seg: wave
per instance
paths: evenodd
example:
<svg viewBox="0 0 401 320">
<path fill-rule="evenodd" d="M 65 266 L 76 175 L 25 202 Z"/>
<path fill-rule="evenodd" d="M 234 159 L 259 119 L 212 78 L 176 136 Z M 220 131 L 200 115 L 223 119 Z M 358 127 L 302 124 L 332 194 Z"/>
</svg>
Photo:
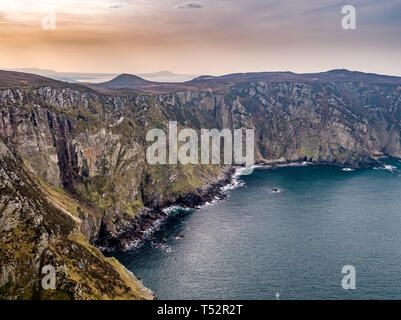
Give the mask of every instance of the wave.
<svg viewBox="0 0 401 320">
<path fill-rule="evenodd" d="M 142 232 L 144 238 L 140 239 L 137 239 L 126 242 L 122 251 L 126 251 L 133 250 L 137 249 L 143 246 L 146 240 L 150 240 L 152 247 L 162 249 L 168 253 L 171 252 L 171 247 L 155 242 L 151 239 L 154 233 L 159 230 L 168 217 L 172 217 L 181 213 L 190 213 L 201 208 L 213 205 L 219 202 L 225 198 L 220 198 L 217 194 L 213 200 L 206 202 L 202 205 L 192 208 L 175 205 L 162 209 L 162 211 L 166 216 L 154 221 L 152 225 L 147 229 Z M 227 191 L 232 190 L 244 185 L 244 182 L 238 179 L 240 176 L 252 174 L 254 169 L 262 166 L 254 166 L 248 167 L 237 168 L 235 173 L 232 177 L 231 182 L 226 185 L 221 187 L 220 190 L 222 193 L 226 193 Z M 102 248 L 102 250 L 107 251 L 107 248 Z"/>
<path fill-rule="evenodd" d="M 240 176 L 236 176 L 234 175 L 230 183 L 225 186 L 221 187 L 221 191 L 224 193 L 226 193 L 228 191 L 236 189 L 239 187 L 244 186 L 245 183 L 244 182 L 239 180 L 238 177 Z"/>
<path fill-rule="evenodd" d="M 176 214 L 184 212 L 188 212 L 189 213 L 195 211 L 193 210 L 195 209 L 186 207 L 178 206 L 174 205 L 166 208 L 162 210 L 167 216 L 172 216 Z"/>
<path fill-rule="evenodd" d="M 386 164 L 388 165 L 384 165 L 384 167 L 375 167 L 372 169 L 377 170 L 386 170 L 392 172 L 397 172 L 398 170 L 396 169 L 399 169 L 395 166 L 391 165 Z"/>
<path fill-rule="evenodd" d="M 123 248 L 122 251 L 128 251 L 137 249 L 143 246 L 145 242 L 145 240 L 149 240 L 155 232 L 159 230 L 165 218 L 166 217 L 164 217 L 157 220 L 155 220 L 151 226 L 143 231 L 142 233 L 144 238 L 140 239 L 136 239 L 129 241 L 125 243 Z"/>
<path fill-rule="evenodd" d="M 239 177 L 253 174 L 254 170 L 258 168 L 263 169 L 271 169 L 279 167 L 279 168 L 288 167 L 302 167 L 312 165 L 314 164 L 311 162 L 303 161 L 301 162 L 292 162 L 279 164 L 269 165 L 265 164 L 261 165 L 254 165 L 250 167 L 244 167 L 236 168 L 236 171 L 232 178 L 230 183 L 225 186 L 221 187 L 221 191 L 225 193 L 228 191 L 236 189 L 245 185 L 245 182 L 239 179 Z"/>
<path fill-rule="evenodd" d="M 232 177 L 231 182 L 220 189 L 224 194 L 228 191 L 236 189 L 245 185 L 245 182 L 239 179 L 241 176 L 250 175 L 253 173 L 255 168 L 261 168 L 264 166 L 259 165 L 255 165 L 250 167 L 246 167 L 236 168 L 236 171 Z"/>
<path fill-rule="evenodd" d="M 355 171 L 355 169 L 349 168 L 343 168 L 340 170 L 347 172 Z"/>
<path fill-rule="evenodd" d="M 237 168 L 235 173 L 234 176 L 241 176 L 250 175 L 252 174 L 254 170 L 257 166 L 250 166 L 252 167 L 247 167 Z"/>
<path fill-rule="evenodd" d="M 302 162 L 295 162 L 279 164 L 275 165 L 275 167 L 281 167 L 279 168 L 286 167 L 302 167 L 312 165 L 314 164 L 311 162 L 304 161 Z"/>
<path fill-rule="evenodd" d="M 162 218 L 157 220 L 156 220 L 151 227 L 150 227 L 143 232 L 144 238 L 147 239 L 156 231 L 160 229 L 161 224 L 162 226 L 162 221 L 166 218 Z"/>
<path fill-rule="evenodd" d="M 199 208 L 210 206 L 215 204 L 219 202 L 220 199 L 217 197 L 216 196 L 213 200 L 209 201 L 204 204 L 197 207 L 197 209 L 201 209 Z"/>
<path fill-rule="evenodd" d="M 141 240 L 135 240 L 127 242 L 122 250 L 123 251 L 128 251 L 140 248 L 143 244 L 144 242 Z"/>
</svg>

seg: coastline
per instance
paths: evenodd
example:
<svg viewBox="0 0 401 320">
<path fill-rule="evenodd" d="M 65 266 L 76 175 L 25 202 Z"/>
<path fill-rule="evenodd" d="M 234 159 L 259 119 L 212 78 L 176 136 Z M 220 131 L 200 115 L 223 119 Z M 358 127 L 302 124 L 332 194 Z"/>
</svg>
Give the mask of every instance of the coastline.
<svg viewBox="0 0 401 320">
<path fill-rule="evenodd" d="M 306 163 L 295 163 L 286 168 L 262 168 L 257 166 L 250 177 L 239 176 L 238 180 L 245 186 L 228 192 L 228 197 L 214 205 L 204 206 L 197 212 L 192 213 L 178 212 L 167 220 L 153 238 L 142 247 L 130 252 L 117 254 L 116 258 L 140 275 L 147 285 L 154 290 L 160 299 L 204 298 L 209 296 L 220 298 L 219 294 L 214 291 L 216 284 L 233 299 L 240 298 L 236 294 L 236 283 L 227 280 L 227 270 L 235 277 L 240 278 L 244 288 L 248 283 L 254 284 L 253 278 L 249 280 L 247 270 L 252 270 L 252 277 L 258 277 L 265 270 L 268 275 L 260 277 L 267 283 L 276 275 L 277 281 L 262 294 L 260 288 L 250 291 L 244 290 L 239 294 L 248 294 L 252 297 L 268 296 L 274 298 L 274 293 L 279 291 L 282 296 L 287 295 L 288 285 L 281 273 L 280 265 L 288 265 L 285 270 L 286 274 L 294 271 L 290 263 L 295 260 L 298 265 L 309 261 L 315 255 L 314 251 L 294 250 L 290 248 L 310 248 L 309 244 L 324 254 L 327 247 L 331 248 L 328 258 L 332 253 L 339 254 L 327 263 L 324 270 L 330 270 L 330 266 L 341 260 L 342 252 L 349 252 L 347 248 L 341 248 L 343 221 L 350 219 L 349 212 L 355 212 L 352 224 L 347 227 L 348 236 L 344 238 L 352 244 L 354 239 L 352 232 L 354 226 L 363 220 L 368 225 L 375 226 L 376 221 L 382 221 L 380 210 L 386 202 L 397 194 L 395 186 L 400 186 L 400 175 L 381 170 L 369 169 L 358 169 L 353 173 L 344 173 L 339 166 L 317 166 Z M 397 207 L 391 206 L 391 217 L 400 222 Z M 401 163 L 395 159 L 386 159 L 385 164 L 392 163 L 401 169 Z M 202 283 L 202 293 L 190 286 L 191 283 Z M 282 195 L 272 195 L 273 186 L 281 189 Z M 277 255 L 284 252 L 282 263 L 277 267 Z M 370 241 L 375 241 L 377 234 L 373 226 Z M 302 284 L 303 274 L 301 270 L 296 276 Z M 308 228 L 312 222 L 314 226 L 312 238 Z M 295 289 L 299 299 L 304 291 Z M 361 239 L 365 239 L 364 228 L 360 231 Z M 376 197 L 375 190 L 382 192 L 380 197 Z M 331 242 L 324 243 L 327 233 Z M 375 208 L 376 214 L 370 214 L 370 208 Z M 357 251 L 364 253 L 362 243 Z M 360 210 L 354 204 L 360 204 L 364 207 Z M 338 245 L 331 246 L 332 241 L 338 241 Z M 301 236 L 306 242 L 297 242 Z M 335 231 L 327 232 L 334 225 Z M 292 232 L 288 232 L 290 226 L 294 226 Z M 391 224 L 384 222 L 386 229 Z M 337 202 L 343 210 L 338 210 Z M 273 250 L 264 248 L 274 246 Z M 231 269 L 232 264 L 239 267 Z M 338 219 L 331 219 L 336 214 Z M 283 241 L 290 238 L 292 242 Z M 390 191 L 391 196 L 385 198 Z"/>
<path fill-rule="evenodd" d="M 108 245 L 96 245 L 104 253 L 110 253 L 118 251 L 126 251 L 133 250 L 143 245 L 145 241 L 151 239 L 152 235 L 156 232 L 167 218 L 177 210 L 196 210 L 201 208 L 202 206 L 212 204 L 227 197 L 227 191 L 235 189 L 244 185 L 238 179 L 240 176 L 252 174 L 254 169 L 258 168 L 265 169 L 270 169 L 288 167 L 310 166 L 312 165 L 317 166 L 326 165 L 339 167 L 352 171 L 359 168 L 386 168 L 379 159 L 372 159 L 372 162 L 366 163 L 359 163 L 356 165 L 345 166 L 325 161 L 314 162 L 306 161 L 294 161 L 282 159 L 283 160 L 265 162 L 261 161 L 249 168 L 238 166 L 230 166 L 223 170 L 223 176 L 216 181 L 205 185 L 198 189 L 183 195 L 179 197 L 174 201 L 166 203 L 159 209 L 146 209 L 134 219 L 132 225 L 127 227 L 125 231 L 115 238 L 112 238 Z"/>
<path fill-rule="evenodd" d="M 146 208 L 139 215 L 135 217 L 131 225 L 126 227 L 124 231 L 116 237 L 104 236 L 101 240 L 97 242 L 96 247 L 104 253 L 110 253 L 118 251 L 125 251 L 132 250 L 141 246 L 145 241 L 150 239 L 153 233 L 158 230 L 162 224 L 175 209 L 190 210 L 198 210 L 201 206 L 226 198 L 225 188 L 236 182 L 236 169 L 232 166 L 228 166 L 222 170 L 222 176 L 211 182 L 190 192 L 180 196 L 173 201 L 166 202 L 159 209 L 152 209 Z"/>
</svg>

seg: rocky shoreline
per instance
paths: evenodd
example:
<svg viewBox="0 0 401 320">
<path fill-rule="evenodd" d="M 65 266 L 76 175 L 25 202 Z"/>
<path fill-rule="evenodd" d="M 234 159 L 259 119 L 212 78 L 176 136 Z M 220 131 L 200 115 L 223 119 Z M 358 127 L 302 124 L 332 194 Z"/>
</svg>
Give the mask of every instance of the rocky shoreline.
<svg viewBox="0 0 401 320">
<path fill-rule="evenodd" d="M 217 200 L 224 199 L 227 195 L 222 191 L 231 185 L 235 185 L 235 180 L 238 175 L 238 168 L 230 166 L 223 171 L 223 176 L 219 179 L 193 191 L 165 202 L 158 209 L 151 209 L 147 208 L 137 215 L 130 226 L 124 226 L 124 230 L 120 232 L 118 236 L 111 236 L 110 234 L 104 233 L 100 230 L 99 238 L 95 244 L 102 251 L 106 253 L 131 250 L 140 246 L 156 231 L 168 216 L 167 209 L 172 207 L 194 209 L 198 208 L 203 205 Z M 274 168 L 294 166 L 317 165 L 326 165 L 344 167 L 344 165 L 322 161 L 305 161 L 299 160 L 295 161 L 282 159 L 275 161 L 258 161 L 253 168 L 259 167 L 269 169 Z M 345 166 L 353 168 L 374 168 L 376 165 L 382 167 L 383 165 L 379 158 L 370 158 L 369 161 L 363 161 Z"/>
<path fill-rule="evenodd" d="M 381 165 L 381 159 L 385 158 L 384 154 L 379 156 L 373 157 L 367 156 L 352 162 L 341 163 L 336 161 L 318 160 L 309 160 L 305 158 L 297 160 L 292 160 L 280 159 L 272 161 L 260 161 L 256 162 L 256 166 L 267 167 L 282 167 L 303 164 L 317 165 L 317 166 L 321 165 L 325 165 L 341 167 L 348 167 L 356 169 L 359 168 L 373 168 L 374 166 Z"/>
<path fill-rule="evenodd" d="M 124 251 L 132 249 L 141 245 L 161 224 L 168 216 L 166 209 L 173 207 L 180 207 L 184 208 L 195 209 L 209 202 L 219 199 L 223 199 L 227 196 L 221 189 L 232 183 L 235 175 L 236 169 L 230 166 L 223 169 L 222 176 L 211 182 L 191 192 L 181 195 L 174 199 L 171 199 L 165 202 L 159 207 L 155 209 L 146 208 L 138 215 L 134 219 L 130 225 L 124 225 L 117 236 L 110 235 L 101 228 L 99 233 L 99 237 L 95 244 L 102 252 L 107 253 L 118 251 Z"/>
</svg>

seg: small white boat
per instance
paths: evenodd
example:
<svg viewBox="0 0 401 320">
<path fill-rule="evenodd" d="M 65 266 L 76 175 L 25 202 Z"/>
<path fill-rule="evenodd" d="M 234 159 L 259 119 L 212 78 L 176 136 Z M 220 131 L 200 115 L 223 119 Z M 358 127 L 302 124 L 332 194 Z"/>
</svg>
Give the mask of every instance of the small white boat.
<svg viewBox="0 0 401 320">
<path fill-rule="evenodd" d="M 355 170 L 356 169 L 348 168 L 343 168 L 342 171 L 350 172 Z"/>
</svg>

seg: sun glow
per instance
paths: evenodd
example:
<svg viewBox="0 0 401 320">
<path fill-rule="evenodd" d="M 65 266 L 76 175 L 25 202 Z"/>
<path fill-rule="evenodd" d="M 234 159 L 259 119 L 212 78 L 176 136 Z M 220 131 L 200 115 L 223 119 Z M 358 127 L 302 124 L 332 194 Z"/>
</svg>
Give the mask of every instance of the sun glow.
<svg viewBox="0 0 401 320">
<path fill-rule="evenodd" d="M 399 19 L 400 5 L 395 1 L 372 0 L 357 6 L 357 29 L 345 32 L 341 25 L 342 17 L 340 0 L 326 0 L 324 5 L 320 0 L 299 1 L 285 0 L 278 1 L 274 0 L 202 0 L 198 1 L 176 0 L 0 0 L 0 67 L 11 68 L 28 66 L 65 71 L 77 70 L 119 72 L 149 72 L 167 69 L 182 73 L 217 74 L 236 72 L 272 70 L 291 70 L 297 72 L 309 72 L 340 68 L 399 75 L 400 71 L 399 56 L 400 47 L 399 36 Z M 45 23 L 54 21 L 54 29 Z"/>
</svg>

